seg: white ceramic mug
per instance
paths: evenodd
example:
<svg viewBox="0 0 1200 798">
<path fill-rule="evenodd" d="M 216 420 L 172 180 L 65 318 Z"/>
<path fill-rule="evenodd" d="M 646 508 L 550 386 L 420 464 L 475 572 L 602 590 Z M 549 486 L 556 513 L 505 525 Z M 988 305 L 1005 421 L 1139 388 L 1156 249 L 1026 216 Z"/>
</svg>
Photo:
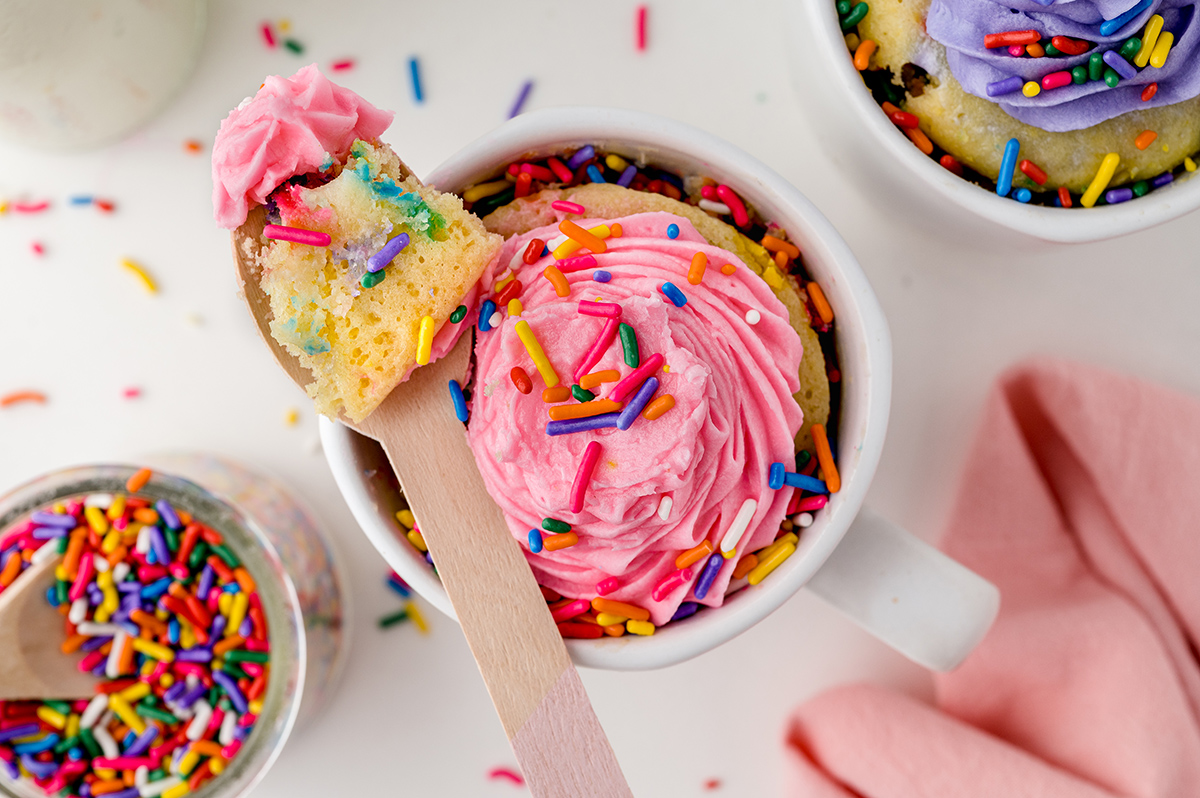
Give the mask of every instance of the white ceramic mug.
<svg viewBox="0 0 1200 798">
<path fill-rule="evenodd" d="M 1142 197 L 1118 205 L 1067 209 L 1026 204 L 1005 198 L 954 175 L 917 149 L 883 113 L 852 63 L 837 16 L 835 0 L 787 0 L 784 4 L 789 26 L 789 56 L 795 87 L 815 123 L 825 148 L 845 173 L 851 174 L 891 212 L 899 211 L 907 218 L 952 236 L 995 235 L 997 225 L 1048 241 L 1066 243 L 1097 241 L 1149 228 L 1200 208 L 1200 182 L 1193 173 L 1177 176 L 1173 182 Z"/>
<path fill-rule="evenodd" d="M 805 267 L 821 285 L 835 313 L 843 392 L 838 448 L 842 488 L 801 534 L 797 551 L 763 582 L 728 595 L 724 604 L 658 629 L 653 636 L 566 641 L 575 662 L 584 666 L 623 670 L 656 668 L 680 662 L 715 647 L 756 624 L 804 585 L 847 614 L 856 622 L 918 663 L 940 670 L 953 669 L 982 638 L 998 611 L 998 590 L 982 578 L 862 506 L 883 447 L 889 412 L 892 354 L 887 323 L 871 287 L 848 247 L 814 206 L 780 175 L 730 144 L 694 128 L 653 115 L 605 108 L 558 108 L 521 115 L 464 148 L 431 174 L 427 182 L 443 191 L 456 192 L 494 177 L 510 162 L 545 157 L 590 144 L 639 164 L 652 164 L 685 175 L 704 175 L 730 185 L 766 219 L 781 225 L 801 251 Z M 388 562 L 414 589 L 445 614 L 454 615 L 446 593 L 421 554 L 401 535 L 393 515 L 396 505 L 386 459 L 378 444 L 322 417 L 321 432 L 325 453 L 335 478 L 358 523 Z"/>
</svg>

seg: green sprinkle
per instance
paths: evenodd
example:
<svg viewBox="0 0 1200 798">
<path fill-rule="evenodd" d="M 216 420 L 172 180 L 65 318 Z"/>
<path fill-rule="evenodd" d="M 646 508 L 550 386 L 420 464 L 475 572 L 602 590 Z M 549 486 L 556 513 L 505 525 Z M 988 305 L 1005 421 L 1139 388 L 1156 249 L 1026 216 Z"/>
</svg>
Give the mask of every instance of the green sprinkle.
<svg viewBox="0 0 1200 798">
<path fill-rule="evenodd" d="M 1102 53 L 1098 52 L 1093 52 L 1089 57 L 1088 64 L 1089 80 L 1094 81 L 1102 79 L 1104 75 L 1104 70 L 1106 66 L 1103 61 Z"/>
<path fill-rule="evenodd" d="M 225 661 L 238 663 L 243 662 L 249 662 L 263 664 L 268 663 L 270 658 L 269 652 L 256 652 L 236 649 L 225 653 L 224 657 Z"/>
<path fill-rule="evenodd" d="M 166 777 L 166 773 L 163 769 L 159 768 L 149 772 L 148 777 L 148 781 L 156 781 Z"/>
<path fill-rule="evenodd" d="M 50 707 L 57 712 L 64 715 L 69 715 L 72 711 L 71 703 L 52 700 L 43 700 L 43 704 Z"/>
<path fill-rule="evenodd" d="M 404 609 L 382 617 L 377 621 L 379 628 L 387 628 L 405 621 L 409 619 L 408 611 Z"/>
<path fill-rule="evenodd" d="M 1088 68 L 1082 65 L 1078 65 L 1071 70 L 1072 78 L 1074 84 L 1082 84 L 1088 81 Z"/>
<path fill-rule="evenodd" d="M 1104 82 L 1111 88 L 1115 88 L 1120 82 L 1120 77 L 1118 73 L 1110 67 L 1106 67 L 1104 74 Z"/>
<path fill-rule="evenodd" d="M 102 756 L 102 750 L 95 739 L 91 729 L 85 728 L 81 728 L 78 736 L 82 742 L 85 748 L 92 757 L 97 757 Z"/>
<path fill-rule="evenodd" d="M 472 204 L 471 211 L 474 215 L 481 217 L 486 216 L 496 209 L 511 202 L 515 196 L 515 185 L 489 197 L 483 198 Z"/>
<path fill-rule="evenodd" d="M 1044 46 L 1044 52 L 1046 56 L 1051 57 L 1056 57 L 1062 55 L 1061 51 L 1054 47 L 1052 43 L 1046 43 Z"/>
<path fill-rule="evenodd" d="M 1141 197 L 1148 193 L 1150 189 L 1150 185 L 1146 180 L 1135 182 L 1131 188 L 1136 197 Z"/>
<path fill-rule="evenodd" d="M 68 544 L 68 536 L 63 536 L 56 539 L 56 549 L 59 554 L 64 554 L 67 548 Z"/>
<path fill-rule="evenodd" d="M 812 457 L 811 453 L 807 450 L 802 450 L 797 453 L 795 460 L 797 471 L 798 471 L 804 468 Z"/>
<path fill-rule="evenodd" d="M 468 308 L 464 305 L 459 305 L 451 315 L 449 318 L 452 323 L 459 323 L 465 318 Z"/>
<path fill-rule="evenodd" d="M 839 0 L 836 4 L 837 12 L 840 16 L 845 16 L 850 13 L 852 6 L 850 0 Z"/>
<path fill-rule="evenodd" d="M 78 735 L 77 736 L 69 737 L 62 740 L 54 746 L 53 750 L 55 754 L 61 754 L 65 753 L 80 743 L 80 739 Z"/>
<path fill-rule="evenodd" d="M 1137 55 L 1141 48 L 1141 39 L 1136 37 L 1126 40 L 1120 49 L 1119 54 L 1127 60 L 1131 60 Z"/>
<path fill-rule="evenodd" d="M 621 323 L 618 329 L 624 355 L 624 361 L 627 366 L 631 368 L 637 368 L 640 364 L 640 354 L 636 334 L 633 328 L 628 323 Z"/>
<path fill-rule="evenodd" d="M 226 661 L 222 663 L 221 670 L 237 679 L 250 678 L 248 673 L 246 673 L 236 662 Z"/>
<path fill-rule="evenodd" d="M 589 402 L 595 399 L 595 394 L 592 392 L 583 388 L 576 384 L 571 387 L 571 391 L 574 398 L 581 403 Z"/>
<path fill-rule="evenodd" d="M 213 551 L 231 568 L 236 568 L 241 565 L 240 561 L 232 551 L 224 544 L 213 546 Z"/>
<path fill-rule="evenodd" d="M 134 708 L 136 714 L 145 718 L 153 720 L 157 720 L 166 723 L 176 723 L 179 719 L 171 713 L 156 707 L 146 706 L 139 704 Z"/>
<path fill-rule="evenodd" d="M 558 534 L 570 532 L 572 528 L 569 523 L 553 518 L 544 518 L 542 521 L 542 528 L 552 533 Z"/>
<path fill-rule="evenodd" d="M 56 594 L 56 598 L 59 604 L 62 604 L 67 602 L 69 598 L 69 586 L 67 582 L 62 580 L 57 580 L 55 586 Z"/>
<path fill-rule="evenodd" d="M 304 50 L 303 46 L 298 41 L 289 38 L 284 41 L 284 46 L 290 51 L 295 54 L 302 54 Z"/>
<path fill-rule="evenodd" d="M 207 543 L 201 540 L 197 542 L 191 554 L 188 559 L 188 566 L 193 572 L 202 567 L 206 560 L 209 553 L 209 548 Z"/>
<path fill-rule="evenodd" d="M 854 6 L 849 15 L 840 21 L 842 30 L 848 30 L 859 24 L 865 17 L 870 9 L 866 2 L 861 2 Z"/>
<path fill-rule="evenodd" d="M 387 270 L 381 270 L 376 272 L 366 272 L 361 278 L 360 283 L 363 288 L 372 288 L 380 283 L 387 277 Z"/>
<path fill-rule="evenodd" d="M 178 533 L 175 530 L 168 528 L 162 530 L 162 533 L 169 550 L 173 553 L 178 551 L 179 543 Z"/>
</svg>

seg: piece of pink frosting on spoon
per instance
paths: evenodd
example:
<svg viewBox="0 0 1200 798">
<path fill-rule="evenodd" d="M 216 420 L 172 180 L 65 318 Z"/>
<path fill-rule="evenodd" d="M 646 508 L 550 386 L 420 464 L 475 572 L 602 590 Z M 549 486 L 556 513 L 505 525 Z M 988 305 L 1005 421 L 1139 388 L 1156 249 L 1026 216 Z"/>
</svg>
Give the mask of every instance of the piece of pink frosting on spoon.
<svg viewBox="0 0 1200 798">
<path fill-rule="evenodd" d="M 233 229 L 245 222 L 250 205 L 264 204 L 270 193 L 291 177 L 318 171 L 332 159 L 343 159 L 356 139 L 375 140 L 391 125 L 394 114 L 371 105 L 353 92 L 330 82 L 314 64 L 304 67 L 291 77 L 269 76 L 254 97 L 240 104 L 222 123 L 214 143 L 212 156 L 214 217 L 222 228 Z"/>
</svg>

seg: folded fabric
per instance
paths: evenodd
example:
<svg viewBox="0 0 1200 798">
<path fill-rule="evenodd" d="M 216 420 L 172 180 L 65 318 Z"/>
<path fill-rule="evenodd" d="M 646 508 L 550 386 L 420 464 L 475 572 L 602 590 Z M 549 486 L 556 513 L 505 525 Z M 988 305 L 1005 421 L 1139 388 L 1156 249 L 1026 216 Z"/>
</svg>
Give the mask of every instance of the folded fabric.
<svg viewBox="0 0 1200 798">
<path fill-rule="evenodd" d="M 857 685 L 837 688 L 808 701 L 791 718 L 787 741 L 789 794 L 809 798 L 1017 798 L 1172 798 L 1200 794 L 1200 402 L 1155 385 L 1076 364 L 1040 359 L 1004 374 L 987 401 L 983 424 L 971 451 L 943 545 L 952 556 L 995 583 L 1002 594 L 1000 614 L 988 637 L 957 671 L 936 676 L 936 708 L 879 686 Z"/>
</svg>

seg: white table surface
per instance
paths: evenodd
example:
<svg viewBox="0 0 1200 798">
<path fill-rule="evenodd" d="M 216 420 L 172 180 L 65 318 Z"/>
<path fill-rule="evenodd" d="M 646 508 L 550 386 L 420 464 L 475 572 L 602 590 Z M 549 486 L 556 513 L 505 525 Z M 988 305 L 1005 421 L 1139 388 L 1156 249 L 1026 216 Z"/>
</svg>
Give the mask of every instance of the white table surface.
<svg viewBox="0 0 1200 798">
<path fill-rule="evenodd" d="M 387 567 L 358 531 L 316 446 L 316 419 L 306 398 L 269 359 L 235 290 L 227 236 L 211 222 L 209 158 L 184 153 L 186 138 L 210 142 L 222 117 L 270 73 L 289 74 L 303 64 L 354 58 L 358 65 L 334 78 L 398 115 L 386 138 L 419 175 L 505 118 L 523 80 L 536 81 L 527 108 L 592 102 L 653 111 L 707 128 L 769 163 L 808 194 L 846 237 L 872 281 L 892 325 L 896 360 L 891 430 L 869 502 L 928 540 L 939 536 L 983 399 L 995 374 L 1022 357 L 1042 353 L 1077 358 L 1152 378 L 1200 395 L 1200 217 L 1194 214 L 1148 232 L 1090 246 L 1054 246 L 998 230 L 994 243 L 935 236 L 905 220 L 902 197 L 889 204 L 868 197 L 872 187 L 847 183 L 817 143 L 818 114 L 805 113 L 789 82 L 785 47 L 807 47 L 779 25 L 781 0 L 753 4 L 698 0 L 659 0 L 650 4 L 650 49 L 633 51 L 634 2 L 341 3 L 333 25 L 314 2 L 246 2 L 214 1 L 205 49 L 196 76 L 160 118 L 122 144 L 78 155 L 46 155 L 0 145 L 0 198 L 54 200 L 49 214 L 0 216 L 0 395 L 24 387 L 46 392 L 50 403 L 0 409 L 0 489 L 68 464 L 133 458 L 140 452 L 175 448 L 213 450 L 275 472 L 308 497 L 338 541 L 352 573 L 352 652 L 343 683 L 319 720 L 294 738 L 255 794 L 261 798 L 324 794 L 509 796 L 525 791 L 485 776 L 493 766 L 515 764 L 462 637 L 455 624 L 431 611 L 432 634 L 423 638 L 410 624 L 379 631 L 374 620 L 399 604 L 382 583 Z M 782 736 L 789 709 L 827 685 L 866 678 L 929 696 L 930 678 L 803 592 L 744 636 L 692 662 L 650 674 L 583 671 L 584 682 L 638 796 L 779 794 L 783 771 Z M 307 49 L 304 58 L 262 45 L 259 23 L 286 17 Z M 144 264 L 162 290 L 150 297 L 118 263 L 126 255 Z M 111 216 L 67 205 L 67 197 L 88 192 L 117 201 Z M 406 61 L 414 53 L 422 64 L 426 101 L 413 104 Z M 284 424 L 288 408 L 301 409 L 298 426 Z M 121 395 L 131 385 L 144 391 L 135 401 Z M 30 253 L 34 239 L 47 247 L 43 258 Z"/>
</svg>

